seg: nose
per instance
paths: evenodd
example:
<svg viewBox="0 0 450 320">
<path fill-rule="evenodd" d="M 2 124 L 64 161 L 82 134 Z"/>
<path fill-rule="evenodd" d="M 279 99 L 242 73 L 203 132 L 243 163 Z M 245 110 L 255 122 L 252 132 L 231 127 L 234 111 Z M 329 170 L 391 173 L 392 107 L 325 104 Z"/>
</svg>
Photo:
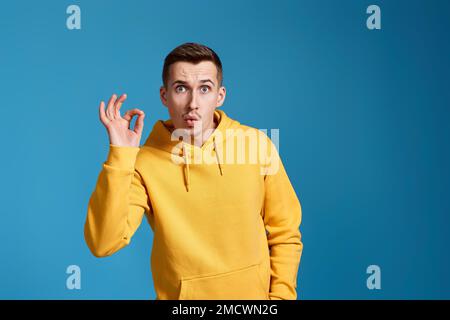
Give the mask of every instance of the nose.
<svg viewBox="0 0 450 320">
<path fill-rule="evenodd" d="M 188 104 L 187 108 L 188 106 L 189 111 L 193 110 L 197 110 L 199 108 L 198 103 L 198 98 L 196 93 L 195 92 L 191 92 L 190 97 Z"/>
</svg>

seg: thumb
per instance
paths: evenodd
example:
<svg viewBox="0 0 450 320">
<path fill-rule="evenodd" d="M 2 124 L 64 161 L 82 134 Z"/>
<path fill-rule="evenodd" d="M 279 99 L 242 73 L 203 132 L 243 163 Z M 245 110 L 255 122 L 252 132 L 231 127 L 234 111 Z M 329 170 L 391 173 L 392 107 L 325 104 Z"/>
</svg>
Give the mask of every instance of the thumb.
<svg viewBox="0 0 450 320">
<path fill-rule="evenodd" d="M 137 119 L 133 130 L 136 134 L 141 135 L 143 130 L 144 124 L 144 122 L 145 114 L 142 113 L 141 115 L 140 113 Z"/>
</svg>

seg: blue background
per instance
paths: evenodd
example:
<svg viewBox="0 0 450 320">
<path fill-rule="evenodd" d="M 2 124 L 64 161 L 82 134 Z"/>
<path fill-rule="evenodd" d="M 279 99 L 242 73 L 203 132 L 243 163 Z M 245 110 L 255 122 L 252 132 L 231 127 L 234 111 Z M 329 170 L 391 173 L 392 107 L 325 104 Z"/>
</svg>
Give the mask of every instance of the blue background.
<svg viewBox="0 0 450 320">
<path fill-rule="evenodd" d="M 223 108 L 229 116 L 255 128 L 280 128 L 280 154 L 303 207 L 302 236 L 304 248 L 298 276 L 298 299 L 421 299 L 450 298 L 449 169 L 450 1 L 202 1 L 97 1 L 3 1 L 0 8 L 1 62 L 0 76 L 2 123 L 1 180 L 0 299 L 155 299 L 150 264 L 152 232 L 145 219 L 129 246 L 110 257 L 99 259 L 91 255 L 84 241 L 83 230 L 88 201 L 108 150 L 108 135 L 98 119 L 98 103 L 114 93 L 128 93 L 124 110 L 139 107 L 147 113 L 143 137 L 148 136 L 155 120 L 168 118 L 167 109 L 162 106 L 158 94 L 164 56 L 176 46 L 189 40 L 206 44 L 218 53 L 224 65 L 224 82 L 228 95 Z M 81 267 L 81 290 L 67 290 L 66 285 L 66 268 L 73 264 Z M 81 7 L 81 30 L 67 30 L 66 9 L 71 3 Z M 381 7 L 381 30 L 368 30 L 366 8 L 373 3 Z M 381 267 L 381 290 L 368 290 L 366 269 L 371 263 Z"/>
</svg>

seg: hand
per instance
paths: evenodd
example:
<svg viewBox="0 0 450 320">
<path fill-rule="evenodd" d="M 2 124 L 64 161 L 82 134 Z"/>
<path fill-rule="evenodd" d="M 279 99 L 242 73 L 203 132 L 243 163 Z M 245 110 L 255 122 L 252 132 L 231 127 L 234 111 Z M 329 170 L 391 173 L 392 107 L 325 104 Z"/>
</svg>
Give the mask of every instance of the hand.
<svg viewBox="0 0 450 320">
<path fill-rule="evenodd" d="M 120 114 L 120 109 L 127 96 L 123 93 L 117 100 L 117 96 L 114 93 L 109 100 L 107 108 L 105 113 L 105 106 L 104 101 L 101 101 L 99 108 L 99 113 L 100 119 L 104 126 L 106 127 L 109 137 L 110 144 L 120 146 L 139 147 L 143 128 L 144 126 L 144 119 L 145 115 L 143 111 L 137 108 L 126 111 L 122 118 Z M 132 119 L 134 115 L 138 115 L 133 131 L 130 127 Z"/>
</svg>

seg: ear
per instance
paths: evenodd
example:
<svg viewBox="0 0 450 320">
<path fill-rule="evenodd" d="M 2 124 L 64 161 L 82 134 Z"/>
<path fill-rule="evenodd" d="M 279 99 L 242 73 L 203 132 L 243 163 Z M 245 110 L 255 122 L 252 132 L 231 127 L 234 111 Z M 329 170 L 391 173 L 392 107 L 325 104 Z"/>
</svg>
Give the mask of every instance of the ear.
<svg viewBox="0 0 450 320">
<path fill-rule="evenodd" d="M 163 86 L 161 86 L 160 89 L 160 98 L 163 105 L 167 107 L 167 91 L 165 87 Z"/>
<path fill-rule="evenodd" d="M 223 86 L 219 88 L 219 92 L 217 101 L 216 106 L 216 108 L 222 106 L 225 100 L 226 94 L 226 88 Z"/>
</svg>

